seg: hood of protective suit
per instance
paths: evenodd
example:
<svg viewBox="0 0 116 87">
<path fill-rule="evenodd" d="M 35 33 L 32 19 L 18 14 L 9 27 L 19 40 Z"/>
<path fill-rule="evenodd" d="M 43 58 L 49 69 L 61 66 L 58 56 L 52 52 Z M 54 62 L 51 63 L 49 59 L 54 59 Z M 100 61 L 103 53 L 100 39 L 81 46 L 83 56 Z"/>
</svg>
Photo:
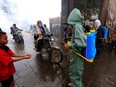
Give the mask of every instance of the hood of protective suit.
<svg viewBox="0 0 116 87">
<path fill-rule="evenodd" d="M 85 33 L 84 32 L 85 28 L 84 30 L 82 18 L 80 11 L 78 9 L 74 8 L 70 14 L 67 20 L 67 23 L 73 27 L 72 30 L 72 41 L 71 39 L 72 43 L 69 47 L 70 48 L 78 52 L 79 51 L 81 51 L 83 47 L 86 47 L 86 41 L 87 37 Z"/>
<path fill-rule="evenodd" d="M 82 16 L 79 10 L 75 8 L 74 8 L 70 14 L 67 20 L 67 23 L 72 26 L 73 26 L 78 23 L 83 23 L 82 20 Z"/>
<path fill-rule="evenodd" d="M 100 20 L 95 20 L 96 31 L 98 29 L 101 24 Z"/>
</svg>

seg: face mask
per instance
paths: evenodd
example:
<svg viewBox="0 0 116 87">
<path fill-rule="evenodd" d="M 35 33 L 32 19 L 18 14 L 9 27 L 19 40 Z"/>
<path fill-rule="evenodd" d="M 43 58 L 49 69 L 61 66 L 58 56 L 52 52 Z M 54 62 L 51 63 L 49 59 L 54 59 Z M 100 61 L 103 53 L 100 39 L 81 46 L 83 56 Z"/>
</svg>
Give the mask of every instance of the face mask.
<svg viewBox="0 0 116 87">
<path fill-rule="evenodd" d="M 42 27 L 42 24 L 38 24 L 39 27 Z"/>
</svg>

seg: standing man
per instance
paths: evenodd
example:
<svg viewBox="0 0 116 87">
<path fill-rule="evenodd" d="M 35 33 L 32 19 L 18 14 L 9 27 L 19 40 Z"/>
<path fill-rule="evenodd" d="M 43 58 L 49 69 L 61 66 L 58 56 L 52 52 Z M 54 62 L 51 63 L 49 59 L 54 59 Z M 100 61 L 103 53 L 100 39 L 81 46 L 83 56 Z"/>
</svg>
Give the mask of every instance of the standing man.
<svg viewBox="0 0 116 87">
<path fill-rule="evenodd" d="M 96 48 L 97 52 L 96 57 L 99 57 L 101 53 L 103 46 L 103 38 L 104 34 L 103 27 L 101 24 L 100 20 L 95 20 L 95 25 L 97 34 L 96 32 Z"/>
<path fill-rule="evenodd" d="M 65 48 L 69 49 L 67 48 L 69 48 L 80 54 L 82 54 L 81 52 L 84 47 L 86 47 L 86 41 L 87 37 L 85 33 L 84 32 L 85 28 L 84 30 L 82 16 L 79 10 L 75 8 L 74 8 L 72 12 L 70 14 L 68 18 L 67 22 L 71 27 L 72 25 L 72 44 L 68 45 L 69 44 L 64 44 Z M 82 81 L 83 72 L 84 68 L 84 62 L 83 58 L 82 58 L 73 52 L 71 52 L 70 57 L 70 74 L 71 84 L 70 82 L 69 86 L 74 87 L 84 87 L 84 85 Z"/>
</svg>

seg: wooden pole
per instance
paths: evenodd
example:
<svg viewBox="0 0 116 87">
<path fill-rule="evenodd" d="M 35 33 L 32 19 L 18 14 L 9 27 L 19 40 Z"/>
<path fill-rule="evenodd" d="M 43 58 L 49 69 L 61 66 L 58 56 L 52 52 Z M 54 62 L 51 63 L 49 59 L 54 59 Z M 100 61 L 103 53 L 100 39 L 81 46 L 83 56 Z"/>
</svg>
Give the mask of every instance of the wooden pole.
<svg viewBox="0 0 116 87">
<path fill-rule="evenodd" d="M 74 6 L 74 0 L 69 0 L 69 10 L 70 12 L 69 13 L 73 10 Z"/>
<path fill-rule="evenodd" d="M 102 8 L 101 11 L 100 20 L 103 25 L 105 25 L 105 23 L 107 15 L 108 5 L 110 0 L 103 0 Z"/>
</svg>

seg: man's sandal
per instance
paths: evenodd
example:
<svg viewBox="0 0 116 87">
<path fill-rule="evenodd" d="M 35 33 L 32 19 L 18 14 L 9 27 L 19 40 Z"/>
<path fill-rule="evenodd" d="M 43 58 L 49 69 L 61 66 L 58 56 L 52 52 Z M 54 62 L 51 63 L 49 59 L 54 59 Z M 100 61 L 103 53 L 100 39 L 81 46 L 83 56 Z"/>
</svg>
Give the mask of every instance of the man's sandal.
<svg viewBox="0 0 116 87">
<path fill-rule="evenodd" d="M 68 85 L 69 87 L 73 87 L 73 83 L 69 83 Z"/>
</svg>

